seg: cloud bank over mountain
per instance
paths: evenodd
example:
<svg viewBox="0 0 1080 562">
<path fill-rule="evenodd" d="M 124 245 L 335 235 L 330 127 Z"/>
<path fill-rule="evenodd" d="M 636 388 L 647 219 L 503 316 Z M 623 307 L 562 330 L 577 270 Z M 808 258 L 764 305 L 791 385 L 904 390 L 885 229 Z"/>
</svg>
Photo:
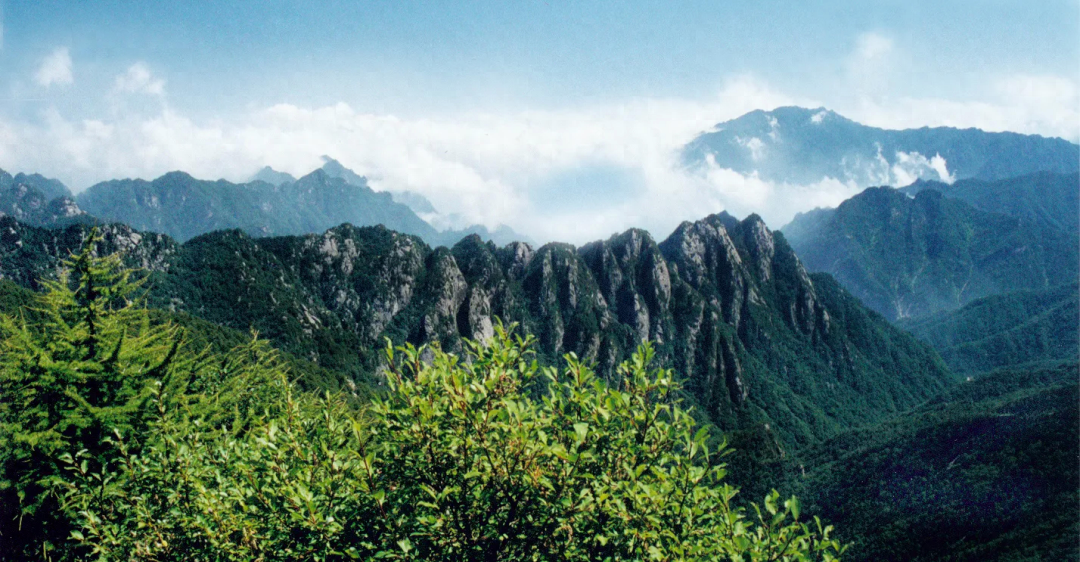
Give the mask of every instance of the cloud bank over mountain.
<svg viewBox="0 0 1080 562">
<path fill-rule="evenodd" d="M 243 181 L 265 165 L 300 177 L 320 166 L 326 153 L 368 178 L 373 189 L 420 194 L 441 211 L 487 227 L 505 223 L 539 241 L 558 240 L 576 242 L 600 238 L 637 224 L 662 235 L 684 220 L 725 209 L 739 215 L 755 211 L 777 229 L 802 210 L 834 205 L 872 183 L 903 185 L 920 178 L 952 180 L 951 163 L 942 154 L 897 150 L 848 164 L 863 175 L 825 174 L 793 180 L 709 160 L 688 167 L 681 154 L 684 146 L 716 124 L 755 110 L 794 105 L 817 108 L 823 101 L 790 95 L 751 73 L 728 77 L 712 95 L 695 97 L 644 97 L 538 110 L 444 113 L 425 117 L 368 111 L 343 102 L 325 105 L 290 103 L 253 106 L 236 115 L 196 116 L 170 103 L 166 78 L 144 62 L 136 61 L 112 78 L 106 110 L 85 117 L 50 104 L 33 116 L 0 114 L 0 168 L 57 176 L 77 191 L 101 180 L 130 177 L 153 178 L 171 170 L 182 170 L 200 178 Z M 1075 142 L 1078 136 L 1077 85 L 1070 79 L 1057 76 L 1010 75 L 999 78 L 981 99 L 892 98 L 875 81 L 886 81 L 905 58 L 888 35 L 860 34 L 846 62 L 856 98 L 839 97 L 831 107 L 860 123 L 893 128 L 924 126 L 975 127 L 1063 137 Z M 47 57 L 34 78 L 44 90 L 59 85 L 79 89 L 68 48 L 60 47 Z M 751 159 L 765 161 L 781 132 L 738 139 Z M 811 122 L 820 123 L 827 113 L 812 115 Z"/>
</svg>

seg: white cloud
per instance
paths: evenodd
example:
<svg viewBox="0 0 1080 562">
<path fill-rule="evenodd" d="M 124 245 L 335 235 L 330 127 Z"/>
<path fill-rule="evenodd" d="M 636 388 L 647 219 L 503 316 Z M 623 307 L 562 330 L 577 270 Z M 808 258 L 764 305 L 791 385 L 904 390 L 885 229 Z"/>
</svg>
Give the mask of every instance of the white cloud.
<svg viewBox="0 0 1080 562">
<path fill-rule="evenodd" d="M 886 183 L 897 187 L 901 187 L 909 185 L 919 179 L 936 180 L 951 184 L 955 178 L 948 172 L 946 160 L 938 154 L 929 159 L 917 152 L 906 153 L 901 151 L 896 153 L 894 163 L 891 168 L 892 178 Z"/>
<path fill-rule="evenodd" d="M 860 98 L 853 107 L 841 109 L 847 116 L 863 123 L 880 127 L 897 129 L 930 126 L 947 126 L 961 128 L 975 127 L 988 131 L 1006 131 L 1060 137 L 1077 143 L 1080 137 L 1080 91 L 1075 80 L 1059 76 L 1037 76 L 1018 74 L 1000 76 L 987 80 L 992 85 L 981 97 L 963 100 L 906 97 L 892 98 L 885 96 Z"/>
<path fill-rule="evenodd" d="M 314 108 L 281 103 L 226 121 L 197 122 L 163 105 L 151 115 L 121 110 L 108 119 L 68 120 L 53 110 L 41 123 L 10 123 L 10 138 L 0 134 L 0 167 L 53 174 L 78 189 L 100 180 L 122 177 L 151 178 L 177 168 L 198 177 L 243 180 L 266 164 L 298 176 L 321 165 L 320 155 L 329 154 L 368 178 L 377 190 L 420 192 L 444 213 L 459 213 L 468 221 L 494 226 L 501 221 L 539 240 L 587 241 L 633 226 L 646 226 L 662 237 L 681 221 L 725 209 L 725 181 L 704 182 L 681 171 L 677 151 L 687 142 L 716 123 L 756 109 L 815 102 L 781 95 L 749 76 L 730 79 L 710 100 L 638 99 L 584 108 L 499 114 L 470 114 L 414 119 L 358 111 L 344 103 Z M 626 171 L 644 186 L 622 191 L 615 185 L 608 208 L 548 213 L 532 202 L 544 183 L 564 172 L 590 164 Z M 123 91 L 157 91 L 154 77 L 135 66 L 116 83 Z"/>
<path fill-rule="evenodd" d="M 936 172 L 940 181 L 949 184 L 955 183 L 955 176 L 950 173 L 947 168 L 947 161 L 939 154 L 935 154 L 935 156 L 930 159 L 929 164 L 931 168 Z"/>
<path fill-rule="evenodd" d="M 43 87 L 50 87 L 55 84 L 58 85 L 68 85 L 73 83 L 72 66 L 72 61 L 67 47 L 58 47 L 50 54 L 43 59 L 37 71 L 34 76 L 34 81 L 39 85 Z"/>
<path fill-rule="evenodd" d="M 768 120 L 770 127 L 770 131 L 768 135 L 774 142 L 779 140 L 779 129 L 778 120 L 774 117 L 770 116 Z"/>
<path fill-rule="evenodd" d="M 691 178 L 695 185 L 695 192 L 712 205 L 727 209 L 738 218 L 756 212 L 773 228 L 780 228 L 792 219 L 796 213 L 819 207 L 834 207 L 863 189 L 854 182 L 828 177 L 806 185 L 766 181 L 753 174 L 747 175 L 719 167 L 711 155 L 706 157 L 705 168 Z"/>
<path fill-rule="evenodd" d="M 137 93 L 155 96 L 164 96 L 164 79 L 155 78 L 147 66 L 144 62 L 136 62 L 123 73 L 117 76 L 114 83 L 114 89 L 119 92 L 130 93 Z"/>
<path fill-rule="evenodd" d="M 851 177 L 824 178 L 809 185 L 774 183 L 718 167 L 713 161 L 701 169 L 684 170 L 677 151 L 700 132 L 753 110 L 789 105 L 816 107 L 822 102 L 789 96 L 750 76 L 732 77 L 709 99 L 633 99 L 585 107 L 510 113 L 473 113 L 412 118 L 365 112 L 343 103 L 318 108 L 279 103 L 227 119 L 195 120 L 164 104 L 165 84 L 143 63 L 136 63 L 115 79 L 113 94 L 140 92 L 163 100 L 143 107 L 134 96 L 112 95 L 116 110 L 104 117 L 73 119 L 52 110 L 37 122 L 0 122 L 0 167 L 15 171 L 36 171 L 58 177 L 78 190 L 100 180 L 128 177 L 152 178 L 172 170 L 184 170 L 200 178 L 242 181 L 264 164 L 300 176 L 321 165 L 325 153 L 369 178 L 376 189 L 424 194 L 443 214 L 459 213 L 465 222 L 504 223 L 538 240 L 588 241 L 634 226 L 646 227 L 662 239 L 679 223 L 726 209 L 738 216 L 757 211 L 772 227 L 780 227 L 799 211 L 835 205 L 860 190 L 854 176 L 871 174 L 878 184 L 906 182 L 920 176 L 952 181 L 944 158 L 912 154 L 892 165 L 883 157 L 865 162 L 850 162 Z M 950 100 L 864 96 L 848 107 L 834 107 L 839 113 L 872 125 L 898 128 L 931 125 L 974 126 L 990 129 L 1077 136 L 1076 83 L 1057 77 L 1010 76 L 999 80 L 985 98 Z M 636 185 L 613 185 L 603 207 L 553 211 L 538 207 L 537 196 L 560 174 L 590 166 L 627 172 L 611 182 L 628 181 Z M 870 42 L 855 50 L 876 61 L 895 52 Z M 768 141 L 763 137 L 746 147 L 761 157 Z M 769 139 L 779 143 L 783 132 L 773 128 Z"/>
<path fill-rule="evenodd" d="M 762 160 L 765 145 L 761 139 L 757 137 L 752 137 L 748 139 L 740 137 L 736 137 L 735 140 L 742 146 L 747 148 L 750 152 L 752 160 L 757 161 Z M 775 131 L 769 134 L 774 135 Z"/>
<path fill-rule="evenodd" d="M 858 59 L 862 61 L 870 62 L 883 59 L 893 51 L 894 44 L 892 39 L 879 33 L 873 32 L 866 32 L 859 35 L 856 39 L 856 43 L 853 55 Z"/>
<path fill-rule="evenodd" d="M 1075 77 L 1023 74 L 988 74 L 979 89 L 954 99 L 891 95 L 890 83 L 914 83 L 913 76 L 921 83 L 931 82 L 919 74 L 922 69 L 888 35 L 878 32 L 866 32 L 857 36 L 852 50 L 845 61 L 847 84 L 839 89 L 837 97 L 841 101 L 831 108 L 854 120 L 873 126 L 898 129 L 928 126 L 974 127 L 989 131 L 1005 131 L 1061 137 L 1074 142 L 1080 141 L 1080 90 Z"/>
</svg>

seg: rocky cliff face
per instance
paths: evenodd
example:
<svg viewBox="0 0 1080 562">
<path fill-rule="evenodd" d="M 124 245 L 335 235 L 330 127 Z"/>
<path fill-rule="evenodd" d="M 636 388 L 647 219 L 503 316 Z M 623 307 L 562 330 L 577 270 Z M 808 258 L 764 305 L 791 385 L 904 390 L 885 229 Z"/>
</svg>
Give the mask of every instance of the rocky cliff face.
<svg viewBox="0 0 1080 562">
<path fill-rule="evenodd" d="M 521 324 L 521 330 L 538 336 L 540 359 L 553 363 L 569 352 L 593 364 L 615 383 L 618 366 L 642 340 L 654 342 L 661 362 L 682 374 L 689 395 L 707 418 L 729 430 L 763 430 L 779 445 L 813 441 L 852 423 L 876 419 L 924 399 L 945 384 L 946 373 L 933 353 L 858 304 L 830 278 L 808 275 L 783 238 L 769 231 L 756 215 L 741 221 L 718 215 L 684 224 L 658 245 L 646 231 L 634 230 L 577 248 L 559 243 L 536 248 L 517 242 L 500 248 L 473 235 L 449 248 L 431 249 L 419 239 L 383 228 L 342 225 L 319 235 L 254 239 L 239 231 L 222 231 L 198 237 L 180 246 L 165 236 L 142 234 L 121 226 L 107 227 L 105 251 L 122 250 L 132 264 L 150 270 L 153 305 L 188 312 L 240 330 L 253 327 L 286 349 L 354 377 L 376 373 L 384 337 L 396 342 L 435 343 L 452 350 L 460 349 L 462 338 L 489 338 L 498 319 Z M 80 243 L 80 227 L 50 232 L 8 221 L 0 223 L 0 275 L 29 286 L 54 273 L 58 258 Z"/>
</svg>

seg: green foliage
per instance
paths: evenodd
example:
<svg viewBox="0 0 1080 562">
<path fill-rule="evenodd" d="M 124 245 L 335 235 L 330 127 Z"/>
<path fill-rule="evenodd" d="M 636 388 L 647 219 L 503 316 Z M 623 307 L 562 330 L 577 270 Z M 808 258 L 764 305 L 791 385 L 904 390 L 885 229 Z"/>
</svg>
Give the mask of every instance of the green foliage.
<svg viewBox="0 0 1080 562">
<path fill-rule="evenodd" d="M 500 329 L 487 345 L 471 344 L 468 362 L 437 351 L 429 367 L 416 350 L 405 348 L 389 377 L 392 393 L 372 407 L 372 431 L 386 439 L 383 455 L 388 522 L 400 539 L 416 548 L 420 558 L 481 559 L 655 559 L 672 560 L 729 557 L 792 559 L 835 551 L 835 545 L 801 525 L 783 525 L 799 517 L 796 500 L 778 508 L 778 494 L 770 496 L 755 522 L 730 506 L 736 490 L 721 482 L 724 470 L 710 463 L 706 431 L 696 431 L 690 415 L 672 402 L 677 386 L 670 371 L 649 369 L 653 351 L 646 345 L 619 369 L 619 385 L 606 385 L 571 355 L 565 370 L 542 369 L 526 355 L 532 339 L 513 341 Z"/>
<path fill-rule="evenodd" d="M 0 316 L 0 534 L 4 536 L 0 557 L 26 558 L 32 552 L 48 557 L 68 540 L 70 521 L 60 508 L 59 489 L 63 486 L 65 473 L 60 457 L 78 451 L 83 470 L 96 470 L 113 462 L 117 451 L 105 442 L 110 434 L 144 434 L 150 431 L 156 408 L 164 404 L 192 411 L 205 411 L 206 422 L 242 426 L 251 420 L 254 405 L 263 402 L 262 380 L 275 372 L 250 358 L 266 345 L 255 342 L 229 355 L 212 358 L 184 349 L 182 332 L 174 325 L 153 323 L 149 314 L 138 306 L 140 283 L 133 282 L 117 256 L 96 256 L 97 234 L 92 233 L 79 253 L 70 259 L 59 280 L 46 283 L 47 291 L 12 314 Z"/>
<path fill-rule="evenodd" d="M 39 316 L 32 307 L 36 299 L 37 295 L 34 291 L 24 288 L 7 279 L 2 279 L 0 282 L 0 315 L 8 315 L 21 312 L 25 315 L 29 314 L 32 321 L 39 321 Z"/>
<path fill-rule="evenodd" d="M 161 380 L 166 374 L 186 366 L 176 358 L 178 335 L 173 328 L 150 330 L 145 318 L 137 312 L 132 299 L 139 285 L 131 282 L 115 256 L 100 258 L 94 257 L 95 236 L 90 237 L 79 254 L 73 257 L 59 280 L 47 283 L 40 310 L 0 317 L 0 471 L 0 492 L 3 496 L 0 529 L 10 538 L 12 524 L 27 519 L 40 528 L 41 545 L 46 549 L 64 534 L 62 522 L 56 520 L 56 496 L 50 492 L 62 474 L 56 459 L 62 451 L 85 448 L 95 458 L 104 453 L 100 440 L 112 428 L 125 431 L 142 430 L 151 380 Z M 38 325 L 24 321 L 27 314 L 44 318 Z"/>
<path fill-rule="evenodd" d="M 467 359 L 439 351 L 403 347 L 391 352 L 390 391 L 358 419 L 339 400 L 282 392 L 267 402 L 263 423 L 247 432 L 199 431 L 199 419 L 166 407 L 134 454 L 137 438 L 114 437 L 118 462 L 97 472 L 84 468 L 78 454 L 66 458 L 72 472 L 66 500 L 81 526 L 73 535 L 80 554 L 104 559 L 223 560 L 365 559 L 442 560 L 694 560 L 832 560 L 842 551 L 819 521 L 803 522 L 797 499 L 782 500 L 774 491 L 750 516 L 730 505 L 737 491 L 721 481 L 723 470 L 705 445 L 707 436 L 672 399 L 677 388 L 669 371 L 648 369 L 652 351 L 646 346 L 622 367 L 619 387 L 607 386 L 572 356 L 565 370 L 542 369 L 529 357 L 532 338 L 514 339 L 500 327 L 486 344 L 470 343 Z"/>
</svg>

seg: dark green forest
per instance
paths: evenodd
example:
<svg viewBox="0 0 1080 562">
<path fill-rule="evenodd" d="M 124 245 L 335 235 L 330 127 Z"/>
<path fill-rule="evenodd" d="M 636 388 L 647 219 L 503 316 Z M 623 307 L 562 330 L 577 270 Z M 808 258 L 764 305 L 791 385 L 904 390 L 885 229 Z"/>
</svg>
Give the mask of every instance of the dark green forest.
<svg viewBox="0 0 1080 562">
<path fill-rule="evenodd" d="M 837 536 L 852 543 L 847 560 L 909 561 L 1040 560 L 1075 560 L 1080 553 L 1076 539 L 1080 534 L 1080 470 L 1078 464 L 1080 377 L 1075 359 L 1064 363 L 999 370 L 957 386 L 914 411 L 874 427 L 847 432 L 803 452 L 798 469 L 788 471 L 790 486 L 780 488 L 799 493 L 807 510 L 837 524 Z"/>
<path fill-rule="evenodd" d="M 934 346 L 955 374 L 967 376 L 1019 364 L 1035 364 L 1076 359 L 1080 354 L 1079 334 L 1077 327 L 1080 316 L 1080 287 L 1073 283 L 1044 290 L 1015 292 L 978 299 L 957 310 L 904 321 L 897 324 Z"/>
</svg>

